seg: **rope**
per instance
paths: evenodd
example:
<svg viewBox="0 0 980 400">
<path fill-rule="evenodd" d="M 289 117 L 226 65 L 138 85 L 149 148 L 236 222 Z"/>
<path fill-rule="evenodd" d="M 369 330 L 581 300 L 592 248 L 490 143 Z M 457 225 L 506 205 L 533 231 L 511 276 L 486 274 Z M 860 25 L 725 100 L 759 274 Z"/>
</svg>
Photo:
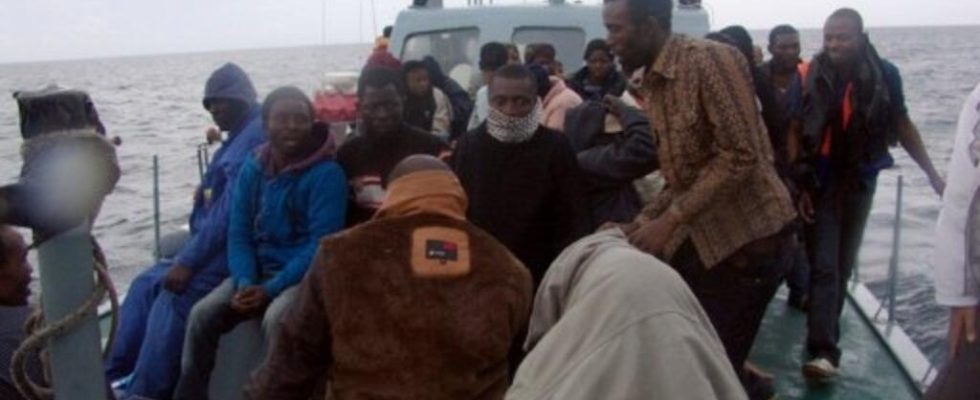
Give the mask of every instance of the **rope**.
<svg viewBox="0 0 980 400">
<path fill-rule="evenodd" d="M 77 309 L 67 316 L 51 325 L 45 325 L 43 314 L 39 308 L 28 320 L 25 327 L 28 336 L 14 353 L 11 362 L 11 375 L 15 385 L 22 395 L 29 400 L 54 400 L 54 392 L 52 388 L 39 385 L 31 380 L 26 371 L 26 362 L 30 354 L 42 348 L 49 339 L 64 335 L 68 331 L 75 328 L 88 317 L 97 312 L 98 306 L 108 293 L 111 306 L 111 327 L 107 345 L 103 351 L 103 358 L 107 357 L 115 338 L 115 334 L 118 322 L 118 296 L 108 272 L 103 254 L 93 238 L 94 252 L 93 268 L 97 276 L 97 284 L 89 298 Z M 47 352 L 42 352 L 41 358 L 44 369 L 45 380 L 51 383 Z"/>
</svg>

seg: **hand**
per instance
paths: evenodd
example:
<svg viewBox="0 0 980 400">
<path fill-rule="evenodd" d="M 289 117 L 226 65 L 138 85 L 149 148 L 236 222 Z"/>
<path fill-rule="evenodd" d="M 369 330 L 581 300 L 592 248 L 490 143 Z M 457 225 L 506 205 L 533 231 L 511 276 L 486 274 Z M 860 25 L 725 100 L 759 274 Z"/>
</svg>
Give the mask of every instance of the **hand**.
<svg viewBox="0 0 980 400">
<path fill-rule="evenodd" d="M 935 192 L 942 197 L 946 186 L 946 182 L 940 177 L 938 175 L 930 177 L 930 184 Z"/>
<path fill-rule="evenodd" d="M 951 307 L 948 338 L 949 342 L 949 360 L 954 359 L 964 340 L 968 343 L 974 343 L 976 339 L 976 306 L 969 306 L 965 307 Z"/>
<path fill-rule="evenodd" d="M 249 315 L 255 314 L 264 309 L 271 301 L 271 299 L 262 286 L 253 285 L 239 290 L 232 299 L 232 308 L 236 311 L 242 314 Z"/>
<path fill-rule="evenodd" d="M 176 294 L 180 294 L 185 291 L 194 272 L 190 268 L 177 264 L 173 264 L 170 268 L 163 281 L 164 288 L 169 291 Z"/>
<path fill-rule="evenodd" d="M 206 141 L 209 145 L 214 143 L 221 142 L 222 138 L 221 133 L 218 128 L 212 126 L 207 129 L 205 134 L 206 138 Z"/>
<path fill-rule="evenodd" d="M 798 212 L 801 219 L 806 223 L 811 225 L 814 221 L 814 215 L 815 213 L 813 203 L 810 194 L 806 192 L 802 192 L 798 201 L 797 206 Z"/>
<path fill-rule="evenodd" d="M 649 223 L 645 224 L 629 234 L 629 242 L 639 249 L 653 255 L 661 255 L 671 237 L 679 224 L 677 219 L 669 210 Z"/>
<path fill-rule="evenodd" d="M 603 98 L 602 102 L 608 112 L 618 118 L 621 117 L 625 108 L 629 107 L 621 98 L 610 95 L 607 95 Z"/>
</svg>

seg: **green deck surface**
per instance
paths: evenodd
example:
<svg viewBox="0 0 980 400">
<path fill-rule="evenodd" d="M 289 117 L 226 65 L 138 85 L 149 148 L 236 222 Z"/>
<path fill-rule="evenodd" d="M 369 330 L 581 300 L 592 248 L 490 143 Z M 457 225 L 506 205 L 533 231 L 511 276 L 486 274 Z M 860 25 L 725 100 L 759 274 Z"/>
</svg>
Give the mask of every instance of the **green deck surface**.
<svg viewBox="0 0 980 400">
<path fill-rule="evenodd" d="M 841 345 L 843 352 L 839 374 L 835 381 L 825 384 L 807 384 L 801 373 L 802 363 L 805 359 L 806 315 L 786 305 L 786 290 L 781 290 L 770 305 L 754 346 L 750 361 L 775 377 L 776 391 L 779 399 L 795 399 L 820 400 L 875 399 L 898 400 L 919 398 L 917 392 L 883 344 L 879 341 L 871 327 L 867 325 L 853 304 L 847 302 L 841 321 Z"/>
</svg>

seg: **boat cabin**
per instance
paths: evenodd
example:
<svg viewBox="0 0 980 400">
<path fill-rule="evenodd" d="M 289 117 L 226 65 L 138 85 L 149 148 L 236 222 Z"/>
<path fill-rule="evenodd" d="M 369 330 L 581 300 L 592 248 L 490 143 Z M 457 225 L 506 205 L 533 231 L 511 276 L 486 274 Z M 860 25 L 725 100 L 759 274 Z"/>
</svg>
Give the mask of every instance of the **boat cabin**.
<svg viewBox="0 0 980 400">
<path fill-rule="evenodd" d="M 428 55 L 434 56 L 446 73 L 467 89 L 479 84 L 479 51 L 482 45 L 489 42 L 514 43 L 522 53 L 528 44 L 546 42 L 555 45 L 558 59 L 569 73 L 584 66 L 582 54 L 588 42 L 593 39 L 606 37 L 606 30 L 602 22 L 602 4 L 569 4 L 562 0 L 553 0 L 532 5 L 482 5 L 482 0 L 471 1 L 470 7 L 446 8 L 441 0 L 416 0 L 414 5 L 398 14 L 390 39 L 390 52 L 401 60 L 420 59 Z M 676 3 L 672 22 L 674 31 L 700 37 L 709 32 L 709 19 L 699 0 L 684 0 Z"/>
</svg>

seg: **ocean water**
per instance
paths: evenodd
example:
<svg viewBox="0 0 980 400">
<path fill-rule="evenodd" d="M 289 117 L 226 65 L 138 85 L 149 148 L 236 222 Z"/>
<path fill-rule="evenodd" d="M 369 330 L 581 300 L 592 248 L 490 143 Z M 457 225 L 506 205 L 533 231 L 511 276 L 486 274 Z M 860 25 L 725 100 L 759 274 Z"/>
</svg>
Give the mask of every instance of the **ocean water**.
<svg viewBox="0 0 980 400">
<path fill-rule="evenodd" d="M 122 293 L 136 274 L 152 262 L 153 222 L 152 195 L 152 156 L 157 155 L 160 161 L 161 219 L 164 234 L 184 224 L 191 205 L 191 195 L 198 181 L 196 150 L 211 122 L 201 103 L 204 83 L 211 71 L 228 61 L 236 62 L 248 72 L 261 95 L 281 85 L 295 85 L 310 92 L 320 85 L 320 78 L 325 71 L 354 70 L 362 65 L 370 49 L 369 45 L 347 45 L 70 61 L 0 65 L 0 172 L 0 182 L 12 182 L 19 172 L 19 137 L 16 104 L 9 94 L 16 90 L 36 88 L 53 83 L 89 91 L 110 134 L 122 137 L 123 144 L 118 150 L 123 175 L 115 192 L 107 199 L 94 231 L 107 254 L 113 278 Z M 931 191 L 924 175 L 902 149 L 894 150 L 898 166 L 882 174 L 860 258 L 860 275 L 878 295 L 883 295 L 890 254 L 897 175 L 904 175 L 906 181 L 901 252 L 898 311 L 901 324 L 936 363 L 945 359 L 946 311 L 934 304 L 930 261 L 933 231 L 941 199 Z M 903 74 L 907 104 L 937 167 L 943 173 L 948 161 L 961 102 L 980 79 L 980 47 L 975 46 L 980 27 L 872 29 L 871 35 L 881 54 L 898 65 Z M 812 55 L 820 47 L 820 31 L 803 31 L 804 55 Z M 764 32 L 753 32 L 764 45 Z"/>
</svg>

